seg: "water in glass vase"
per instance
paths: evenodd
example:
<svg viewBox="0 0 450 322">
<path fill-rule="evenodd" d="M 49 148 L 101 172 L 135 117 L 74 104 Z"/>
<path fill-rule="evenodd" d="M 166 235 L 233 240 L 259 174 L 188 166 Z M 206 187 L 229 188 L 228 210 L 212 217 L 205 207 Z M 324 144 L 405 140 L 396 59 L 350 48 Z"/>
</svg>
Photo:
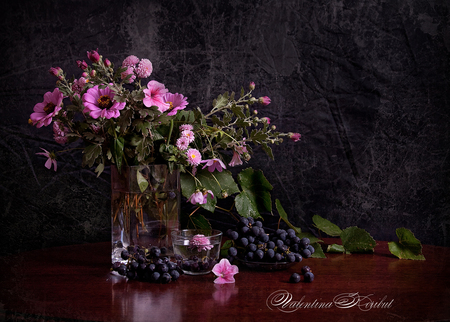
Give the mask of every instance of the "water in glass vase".
<svg viewBox="0 0 450 322">
<path fill-rule="evenodd" d="M 138 169 L 143 177 L 148 179 L 149 184 L 148 188 L 141 192 L 139 187 L 135 186 L 133 181 L 128 182 L 136 176 L 136 172 L 130 171 L 126 174 L 128 178 L 125 181 L 126 185 L 116 184 L 112 186 L 111 204 L 112 212 L 112 262 L 125 261 L 121 256 L 122 251 L 129 246 L 139 246 L 142 248 L 149 248 L 152 246 L 158 246 L 169 255 L 173 254 L 173 248 L 171 238 L 171 231 L 179 229 L 179 216 L 180 192 L 177 178 L 171 180 L 170 174 L 160 174 L 157 178 L 154 172 L 143 172 L 142 169 Z"/>
</svg>

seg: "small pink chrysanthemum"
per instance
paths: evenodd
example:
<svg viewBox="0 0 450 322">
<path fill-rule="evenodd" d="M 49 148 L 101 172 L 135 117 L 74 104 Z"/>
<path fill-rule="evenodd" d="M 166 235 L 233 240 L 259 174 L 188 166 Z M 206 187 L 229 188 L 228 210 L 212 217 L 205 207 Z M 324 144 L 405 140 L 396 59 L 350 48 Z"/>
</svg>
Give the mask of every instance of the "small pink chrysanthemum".
<svg viewBox="0 0 450 322">
<path fill-rule="evenodd" d="M 202 234 L 198 234 L 194 236 L 193 237 L 189 242 L 190 248 L 199 250 L 198 251 L 198 252 L 205 251 L 209 250 L 213 248 L 213 245 L 211 245 L 210 240 Z"/>
<path fill-rule="evenodd" d="M 243 163 L 240 157 L 240 154 L 234 150 L 233 155 L 231 162 L 230 161 L 229 166 L 233 167 L 238 165 L 242 165 Z"/>
<path fill-rule="evenodd" d="M 52 121 L 53 117 L 56 116 L 61 109 L 61 106 L 63 98 L 63 93 L 56 87 L 53 92 L 47 92 L 44 96 L 44 101 L 41 103 L 37 103 L 34 107 L 34 111 L 30 116 L 33 125 L 36 125 L 37 129 L 43 126 L 48 126 Z"/>
<path fill-rule="evenodd" d="M 213 172 L 216 170 L 220 172 L 222 172 L 223 169 L 227 169 L 226 168 L 225 164 L 219 159 L 215 158 L 214 159 L 210 159 L 202 161 L 202 163 L 207 163 L 203 166 L 202 170 L 203 169 L 207 167 L 209 172 Z"/>
<path fill-rule="evenodd" d="M 74 81 L 72 85 L 72 91 L 76 94 L 80 95 L 84 89 L 85 86 L 87 82 L 86 78 L 82 77 L 79 79 Z"/>
<path fill-rule="evenodd" d="M 59 121 L 54 121 L 53 124 L 54 138 L 56 142 L 63 145 L 67 143 L 68 139 L 68 138 L 66 135 L 66 134 L 69 130 L 68 128 L 64 126 L 64 124 Z"/>
<path fill-rule="evenodd" d="M 188 163 L 193 166 L 197 166 L 201 163 L 202 159 L 200 152 L 196 149 L 190 149 L 186 152 Z"/>
<path fill-rule="evenodd" d="M 193 126 L 190 124 L 184 124 L 180 126 L 179 129 L 181 131 L 188 130 L 192 131 L 193 130 Z"/>
<path fill-rule="evenodd" d="M 301 136 L 301 134 L 299 133 L 295 133 L 289 132 L 288 135 L 290 139 L 294 142 L 296 142 L 300 140 Z"/>
<path fill-rule="evenodd" d="M 127 77 L 127 80 L 126 82 L 131 84 L 132 83 L 133 83 L 136 78 L 134 71 L 132 67 L 127 67 L 127 69 L 121 73 L 121 79 L 126 79 Z M 128 79 L 127 76 L 129 75 L 131 75 Z"/>
<path fill-rule="evenodd" d="M 164 101 L 170 105 L 169 109 L 170 111 L 168 114 L 169 116 L 176 115 L 177 111 L 183 109 L 188 105 L 187 98 L 182 95 L 177 93 L 174 94 L 170 93 L 166 93 L 164 97 Z"/>
<path fill-rule="evenodd" d="M 234 275 L 240 272 L 236 265 L 230 265 L 232 264 L 228 261 L 229 260 L 224 258 L 218 263 L 213 267 L 212 271 L 217 277 L 214 281 L 214 283 L 218 284 L 233 283 L 235 282 Z"/>
<path fill-rule="evenodd" d="M 143 91 L 145 95 L 143 102 L 146 107 L 156 106 L 161 113 L 164 112 L 170 108 L 170 104 L 164 102 L 164 96 L 168 91 L 163 84 L 153 80 L 147 84 L 147 89 L 144 89 Z"/>
<path fill-rule="evenodd" d="M 147 59 L 141 59 L 137 67 L 135 68 L 135 72 L 138 78 L 146 78 L 150 76 L 153 70 L 152 63 Z"/>
<path fill-rule="evenodd" d="M 189 130 L 185 130 L 181 132 L 180 136 L 183 137 L 187 138 L 189 141 L 189 143 L 192 143 L 195 139 L 195 135 L 193 131 Z"/>
<path fill-rule="evenodd" d="M 88 113 L 92 118 L 96 119 L 100 117 L 104 117 L 108 119 L 112 118 L 116 118 L 120 116 L 120 112 L 125 106 L 127 102 L 118 102 L 114 100 L 115 93 L 108 87 L 103 89 L 96 85 L 85 93 L 82 98 L 85 108 L 82 113 Z"/>
<path fill-rule="evenodd" d="M 269 105 L 271 103 L 271 99 L 269 97 L 265 96 L 264 97 L 260 97 L 259 99 L 259 103 L 261 103 L 263 105 Z"/>
<path fill-rule="evenodd" d="M 190 143 L 188 138 L 186 137 L 181 137 L 177 139 L 176 144 L 177 148 L 182 151 L 186 150 L 188 148 L 189 144 Z"/>
<path fill-rule="evenodd" d="M 38 155 L 42 155 L 48 158 L 45 164 L 45 166 L 47 169 L 51 169 L 52 164 L 54 167 L 54 171 L 57 171 L 57 166 L 56 155 L 52 152 L 50 152 L 42 148 L 41 149 L 45 152 L 35 153 Z"/>
<path fill-rule="evenodd" d="M 123 60 L 122 67 L 130 67 L 134 68 L 139 62 L 139 58 L 134 55 L 131 55 L 127 57 Z"/>
</svg>

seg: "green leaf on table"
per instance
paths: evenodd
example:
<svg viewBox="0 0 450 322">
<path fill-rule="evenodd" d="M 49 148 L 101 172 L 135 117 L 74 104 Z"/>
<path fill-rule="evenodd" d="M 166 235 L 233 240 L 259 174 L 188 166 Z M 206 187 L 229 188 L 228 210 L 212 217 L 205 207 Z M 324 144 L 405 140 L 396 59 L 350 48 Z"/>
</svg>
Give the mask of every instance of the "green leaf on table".
<svg viewBox="0 0 450 322">
<path fill-rule="evenodd" d="M 332 245 L 328 245 L 327 250 L 328 253 L 345 253 L 346 251 L 344 246 L 343 245 L 333 244 Z"/>
<path fill-rule="evenodd" d="M 268 212 L 272 211 L 272 203 L 270 191 L 272 190 L 272 186 L 266 179 L 261 170 L 255 170 L 251 168 L 247 168 L 239 173 L 238 177 L 238 181 L 242 189 L 241 193 L 236 196 L 235 201 L 235 206 L 239 214 L 244 217 L 250 217 L 257 218 L 261 217 L 261 212 L 268 211 Z"/>
<path fill-rule="evenodd" d="M 422 246 L 420 242 L 414 235 L 411 231 L 405 228 L 398 228 L 396 231 L 397 237 L 399 238 L 399 242 L 389 242 L 388 244 L 390 252 L 394 255 L 401 259 L 422 260 L 426 260 L 422 252 Z"/>
<path fill-rule="evenodd" d="M 314 242 L 314 243 L 309 244 L 313 246 L 315 251 L 314 252 L 311 257 L 314 258 L 326 258 L 326 255 L 325 255 L 321 246 L 318 242 Z"/>
<path fill-rule="evenodd" d="M 121 169 L 122 165 L 124 149 L 124 138 L 122 137 L 117 137 L 119 138 L 114 138 L 113 143 L 111 147 L 111 151 L 113 156 L 114 161 L 118 169 Z"/>
<path fill-rule="evenodd" d="M 314 223 L 317 228 L 325 233 L 330 236 L 337 237 L 341 235 L 342 231 L 338 226 L 330 222 L 329 220 L 325 219 L 318 215 L 313 215 L 312 219 Z"/>
<path fill-rule="evenodd" d="M 363 229 L 353 226 L 354 227 L 349 227 L 342 231 L 341 236 L 342 244 L 346 250 L 351 253 L 358 253 L 373 252 L 376 242 L 373 238 L 368 232 Z"/>
</svg>

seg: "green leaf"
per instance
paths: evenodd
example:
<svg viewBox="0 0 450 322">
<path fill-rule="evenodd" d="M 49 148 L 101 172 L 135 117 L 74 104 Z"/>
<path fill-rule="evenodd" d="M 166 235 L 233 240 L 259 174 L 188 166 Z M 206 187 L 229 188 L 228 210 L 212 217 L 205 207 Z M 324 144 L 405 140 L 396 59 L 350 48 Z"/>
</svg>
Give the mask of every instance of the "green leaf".
<svg viewBox="0 0 450 322">
<path fill-rule="evenodd" d="M 244 217 L 252 217 L 257 218 L 261 217 L 261 212 L 267 211 L 272 212 L 272 202 L 270 192 L 273 188 L 260 170 L 255 170 L 251 168 L 247 168 L 239 173 L 238 177 L 238 181 L 243 191 L 235 197 L 235 205 L 239 214 Z"/>
<path fill-rule="evenodd" d="M 296 234 L 297 234 L 301 233 L 301 229 L 292 225 L 289 221 L 288 218 L 288 216 L 281 204 L 280 200 L 278 199 L 276 199 L 276 208 L 279 215 L 287 225 L 291 228 L 295 230 Z"/>
<path fill-rule="evenodd" d="M 261 145 L 263 149 L 269 157 L 273 160 L 274 160 L 274 156 L 271 148 L 268 144 L 264 143 L 261 144 Z"/>
<path fill-rule="evenodd" d="M 422 253 L 422 246 L 420 242 L 414 235 L 411 231 L 405 228 L 398 228 L 396 231 L 397 237 L 399 238 L 399 242 L 389 242 L 388 244 L 390 252 L 394 255 L 401 259 L 422 260 L 426 260 Z"/>
<path fill-rule="evenodd" d="M 142 193 L 146 190 L 149 184 L 147 180 L 144 177 L 140 171 L 137 171 L 136 174 L 137 178 L 137 182 Z"/>
<path fill-rule="evenodd" d="M 229 240 L 225 241 L 221 248 L 221 256 L 226 258 L 227 256 L 228 258 L 228 252 L 229 248 L 234 246 L 234 242 L 232 240 Z"/>
<path fill-rule="evenodd" d="M 117 137 L 119 138 L 114 138 L 113 143 L 111 146 L 111 150 L 114 161 L 118 169 L 121 169 L 122 165 L 123 156 L 124 148 L 124 138 L 122 137 Z"/>
<path fill-rule="evenodd" d="M 100 163 L 100 165 L 99 163 L 95 170 L 95 173 L 97 173 L 97 176 L 98 178 L 103 171 L 104 169 L 104 163 Z"/>
<path fill-rule="evenodd" d="M 188 228 L 206 230 L 210 230 L 211 228 L 211 226 L 209 222 L 203 215 L 199 214 L 191 214 L 193 215 L 189 216 Z"/>
<path fill-rule="evenodd" d="M 332 245 L 328 245 L 327 250 L 327 252 L 332 253 L 345 253 L 346 251 L 343 245 L 333 244 Z"/>
<path fill-rule="evenodd" d="M 101 155 L 102 151 L 102 149 L 100 145 L 99 145 L 93 144 L 95 145 L 90 145 L 85 148 L 83 152 L 83 166 L 87 165 L 91 168 L 93 166 L 97 158 Z"/>
<path fill-rule="evenodd" d="M 352 253 L 356 253 L 373 252 L 376 245 L 376 241 L 373 238 L 368 232 L 363 229 L 353 226 L 354 227 L 349 227 L 342 231 L 341 236 L 342 243 L 346 250 Z"/>
<path fill-rule="evenodd" d="M 213 100 L 213 107 L 214 109 L 218 109 L 225 106 L 228 102 L 228 94 L 226 93 L 222 94 L 224 95 L 220 94 L 216 99 Z"/>
<path fill-rule="evenodd" d="M 338 226 L 330 222 L 329 220 L 325 219 L 318 215 L 313 215 L 312 219 L 314 223 L 317 228 L 325 233 L 330 236 L 336 237 L 341 235 L 342 231 Z"/>
<path fill-rule="evenodd" d="M 319 243 L 315 242 L 316 243 L 311 243 L 311 244 L 315 250 L 311 257 L 314 258 L 326 258 L 326 255 L 325 255 L 321 246 Z"/>
</svg>

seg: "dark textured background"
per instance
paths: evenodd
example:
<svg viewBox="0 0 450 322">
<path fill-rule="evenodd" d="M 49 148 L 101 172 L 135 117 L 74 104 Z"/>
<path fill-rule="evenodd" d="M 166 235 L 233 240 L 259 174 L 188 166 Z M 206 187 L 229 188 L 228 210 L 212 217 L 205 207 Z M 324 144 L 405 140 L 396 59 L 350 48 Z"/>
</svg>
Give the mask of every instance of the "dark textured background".
<svg viewBox="0 0 450 322">
<path fill-rule="evenodd" d="M 0 72 L 0 242 L 0 254 L 56 245 L 110 240 L 108 171 L 98 179 L 91 169 L 82 169 L 80 150 L 60 156 L 56 173 L 43 167 L 45 159 L 36 155 L 40 147 L 57 151 L 63 149 L 53 141 L 51 128 L 36 129 L 26 124 L 34 105 L 41 101 L 44 93 L 54 89 L 54 78 L 46 72 L 53 66 L 60 66 L 70 75 L 80 76 L 74 61 L 86 58 L 86 51 L 98 48 L 101 54 L 117 64 L 130 54 L 152 60 L 154 68 L 152 78 L 165 83 L 169 90 L 186 94 L 192 107 L 208 108 L 215 97 L 226 90 L 238 90 L 253 80 L 257 85 L 256 95 L 268 95 L 273 103 L 260 111 L 282 130 L 302 133 L 304 139 L 297 143 L 287 142 L 274 148 L 276 160 L 271 162 L 259 149 L 248 165 L 262 170 L 274 187 L 273 197 L 280 199 L 292 222 L 304 229 L 311 228 L 311 217 L 317 213 L 344 228 L 353 224 L 366 229 L 378 240 L 396 240 L 395 229 L 402 226 L 410 228 L 423 243 L 450 246 L 449 157 L 449 53 L 450 49 L 449 2 L 444 0 L 407 0 L 309 1 L 293 0 L 255 1 L 239 0 L 217 1 L 186 0 L 180 1 L 16 1 L 3 2 L 0 6 L 1 67 Z"/>
</svg>

